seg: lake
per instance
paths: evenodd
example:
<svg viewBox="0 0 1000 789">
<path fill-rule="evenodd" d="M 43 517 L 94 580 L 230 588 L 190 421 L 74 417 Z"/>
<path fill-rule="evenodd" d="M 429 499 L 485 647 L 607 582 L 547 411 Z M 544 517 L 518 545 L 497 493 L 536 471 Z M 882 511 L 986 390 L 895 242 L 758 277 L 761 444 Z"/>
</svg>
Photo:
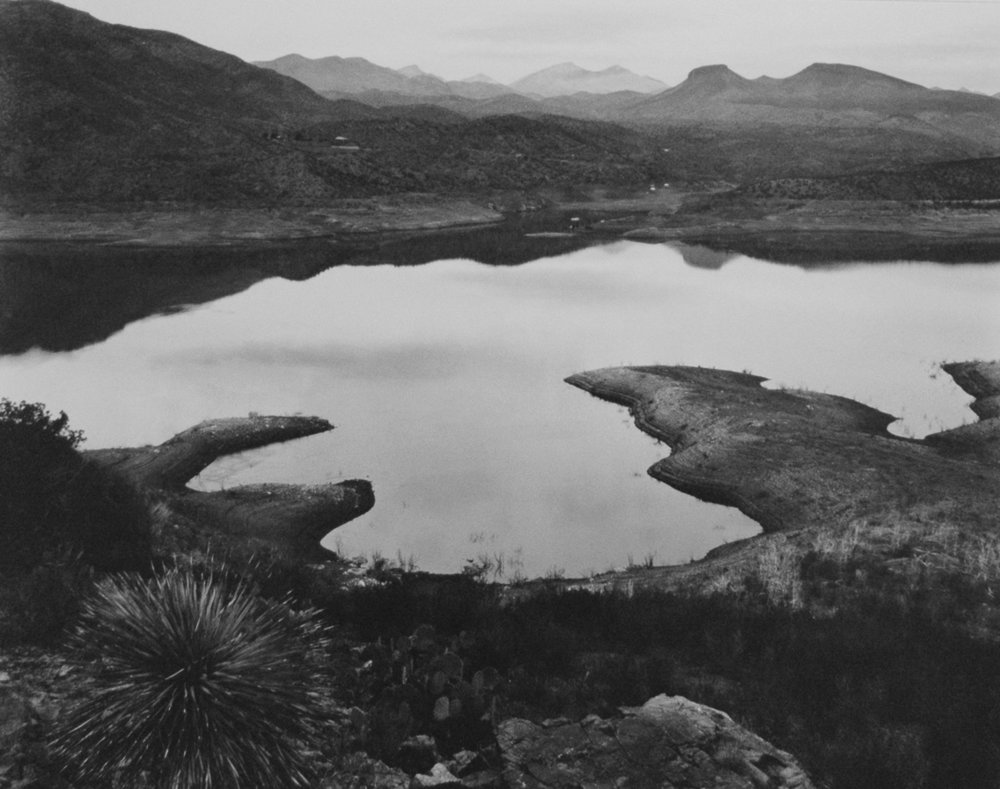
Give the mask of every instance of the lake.
<svg viewBox="0 0 1000 789">
<path fill-rule="evenodd" d="M 468 560 L 503 557 L 506 576 L 599 572 L 631 562 L 683 563 L 720 544 L 757 533 L 757 526 L 735 510 L 697 501 L 647 477 L 645 470 L 670 450 L 637 431 L 624 409 L 596 400 L 562 382 L 564 377 L 586 369 L 627 364 L 690 364 L 752 371 L 781 384 L 845 395 L 901 417 L 892 430 L 915 437 L 972 420 L 967 397 L 936 366 L 943 361 L 1000 357 L 1000 264 L 907 263 L 796 267 L 694 248 L 620 241 L 588 247 L 577 238 L 530 238 L 517 228 L 512 234 L 466 233 L 447 238 L 398 240 L 347 250 L 317 243 L 254 250 L 140 251 L 94 247 L 16 248 L 0 260 L 0 395 L 65 410 L 92 447 L 157 443 L 205 418 L 262 413 L 319 414 L 338 426 L 333 432 L 218 462 L 196 482 L 207 489 L 260 481 L 319 483 L 349 478 L 372 479 L 377 502 L 371 513 L 333 532 L 324 543 L 344 553 L 411 559 L 429 571 L 458 571 Z"/>
</svg>

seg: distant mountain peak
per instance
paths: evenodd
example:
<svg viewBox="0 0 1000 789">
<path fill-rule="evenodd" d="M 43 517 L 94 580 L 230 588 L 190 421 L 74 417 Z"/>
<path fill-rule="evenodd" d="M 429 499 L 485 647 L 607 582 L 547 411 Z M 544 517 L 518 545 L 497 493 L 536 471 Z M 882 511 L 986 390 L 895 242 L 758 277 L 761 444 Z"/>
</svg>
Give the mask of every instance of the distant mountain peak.
<svg viewBox="0 0 1000 789">
<path fill-rule="evenodd" d="M 488 75 L 481 72 L 466 78 L 459 81 L 465 83 L 481 83 L 493 85 L 502 85 L 502 83 Z"/>
<path fill-rule="evenodd" d="M 696 68 L 691 71 L 685 81 L 670 92 L 680 91 L 694 95 L 710 95 L 735 90 L 739 91 L 748 90 L 754 86 L 754 82 L 745 78 L 733 71 L 728 66 L 721 64 L 716 64 Z"/>
<path fill-rule="evenodd" d="M 644 93 L 658 92 L 667 88 L 667 85 L 651 77 L 638 75 L 619 65 L 615 65 L 599 71 L 588 70 L 572 62 L 563 62 L 533 73 L 511 84 L 513 89 L 523 93 L 551 97 L 569 95 L 581 92 L 604 94 L 625 91 Z"/>
<path fill-rule="evenodd" d="M 814 63 L 784 81 L 790 84 L 810 81 L 828 86 L 832 86 L 865 83 L 878 83 L 889 84 L 900 87 L 922 87 L 914 83 L 910 82 L 875 71 L 858 66 L 838 63 Z"/>
<path fill-rule="evenodd" d="M 405 76 L 409 77 L 432 76 L 415 64 L 413 64 L 397 70 L 397 72 Z"/>
<path fill-rule="evenodd" d="M 853 73 L 866 70 L 860 67 L 848 64 L 835 63 L 813 62 L 799 73 L 827 73 L 842 74 Z"/>
<path fill-rule="evenodd" d="M 315 59 L 304 58 L 296 55 L 254 64 L 280 73 L 298 80 L 316 91 L 346 94 L 356 94 L 371 90 L 391 91 L 419 95 L 449 94 L 447 86 L 440 80 L 415 66 L 409 66 L 404 69 L 396 70 L 377 65 L 361 57 L 349 57 L 331 56 Z"/>
<path fill-rule="evenodd" d="M 696 68 L 689 72 L 687 79 L 691 81 L 706 80 L 714 80 L 723 79 L 728 80 L 733 79 L 741 81 L 748 81 L 724 64 L 714 64 Z"/>
<path fill-rule="evenodd" d="M 572 62 L 563 62 L 545 68 L 533 73 L 524 79 L 541 76 L 567 76 L 588 73 L 587 70 Z"/>
<path fill-rule="evenodd" d="M 783 80 L 764 76 L 749 81 L 723 65 L 712 65 L 694 69 L 682 84 L 628 107 L 630 117 L 648 120 L 692 120 L 746 124 L 765 123 L 817 126 L 829 123 L 861 128 L 869 124 L 905 125 L 917 134 L 927 134 L 929 126 L 922 113 L 937 113 L 935 124 L 951 123 L 957 129 L 968 130 L 969 139 L 989 141 L 1000 140 L 999 135 L 958 119 L 962 113 L 981 114 L 985 117 L 1000 116 L 992 98 L 953 91 L 934 91 L 911 82 L 857 66 L 835 63 L 815 63 Z"/>
<path fill-rule="evenodd" d="M 286 62 L 290 63 L 295 62 L 303 62 L 309 60 L 302 55 L 298 53 L 291 53 L 280 57 L 276 59 L 275 62 Z"/>
</svg>

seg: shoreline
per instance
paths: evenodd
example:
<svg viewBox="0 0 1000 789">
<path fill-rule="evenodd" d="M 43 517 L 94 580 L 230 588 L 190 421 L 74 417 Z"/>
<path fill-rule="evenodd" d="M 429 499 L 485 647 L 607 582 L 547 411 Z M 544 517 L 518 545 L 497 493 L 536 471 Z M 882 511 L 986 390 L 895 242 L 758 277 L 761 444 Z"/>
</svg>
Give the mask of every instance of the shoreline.
<svg viewBox="0 0 1000 789">
<path fill-rule="evenodd" d="M 538 585 L 595 591 L 648 588 L 708 594 L 741 587 L 775 562 L 795 579 L 807 555 L 849 549 L 893 561 L 899 573 L 909 561 L 919 565 L 924 551 L 939 550 L 943 534 L 956 535 L 956 547 L 991 537 L 1000 490 L 997 438 L 1000 433 L 1000 361 L 977 361 L 945 364 L 941 369 L 975 400 L 971 407 L 980 420 L 918 439 L 899 438 L 885 430 L 894 417 L 847 398 L 802 390 L 766 390 L 760 376 L 707 368 L 665 367 L 608 368 L 575 374 L 565 381 L 600 399 L 628 407 L 637 428 L 670 445 L 672 452 L 647 470 L 651 477 L 700 499 L 735 506 L 761 525 L 761 534 L 717 547 L 691 563 L 619 570 L 586 578 L 530 582 L 525 590 L 509 589 L 506 594 L 517 599 Z"/>
<path fill-rule="evenodd" d="M 248 245 L 275 242 L 354 239 L 395 232 L 425 232 L 491 225 L 503 222 L 506 214 L 489 203 L 471 198 L 445 198 L 428 195 L 403 195 L 338 201 L 320 206 L 261 207 L 197 206 L 147 206 L 131 210 L 91 207 L 74 210 L 66 208 L 18 212 L 0 209 L 0 243 L 95 243 L 120 246 L 167 247 Z"/>
<path fill-rule="evenodd" d="M 129 248 L 239 247 L 310 241 L 347 244 L 399 234 L 431 234 L 494 227 L 519 219 L 540 218 L 538 230 L 555 230 L 589 244 L 618 240 L 658 244 L 680 243 L 705 247 L 715 252 L 801 265 L 900 260 L 925 260 L 941 262 L 992 262 L 1000 259 L 1000 210 L 993 204 L 826 200 L 736 199 L 726 193 L 670 187 L 651 192 L 644 188 L 613 190 L 595 187 L 583 192 L 561 193 L 447 196 L 428 194 L 407 194 L 340 200 L 317 206 L 262 207 L 149 205 L 133 209 L 93 206 L 43 207 L 33 211 L 0 209 L 0 251 L 7 244 L 80 243 Z M 580 216 L 571 228 L 566 220 L 573 214 Z"/>
</svg>

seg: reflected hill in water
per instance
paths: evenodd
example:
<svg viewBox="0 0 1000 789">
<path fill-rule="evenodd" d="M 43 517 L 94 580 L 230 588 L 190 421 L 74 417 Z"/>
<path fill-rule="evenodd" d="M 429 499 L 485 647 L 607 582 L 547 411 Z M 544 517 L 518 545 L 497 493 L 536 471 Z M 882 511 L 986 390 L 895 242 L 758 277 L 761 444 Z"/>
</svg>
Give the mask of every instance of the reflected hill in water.
<svg viewBox="0 0 1000 789">
<path fill-rule="evenodd" d="M 102 341 L 134 321 L 203 304 L 240 292 L 260 281 L 274 277 L 302 281 L 333 267 L 379 265 L 412 266 L 444 259 L 467 259 L 493 266 L 511 266 L 569 253 L 587 246 L 619 240 L 580 233 L 561 232 L 535 235 L 535 231 L 567 230 L 567 218 L 545 214 L 487 227 L 468 228 L 458 231 L 392 235 L 340 242 L 328 238 L 234 246 L 147 248 L 79 243 L 0 243 L 0 354 L 18 354 L 36 348 L 48 351 L 71 351 Z M 809 268 L 829 268 L 867 261 L 925 261 L 945 263 L 993 262 L 1000 260 L 1000 243 L 990 239 L 926 239 L 899 233 L 851 233 L 782 232 L 716 236 L 669 243 L 690 266 L 715 271 L 739 255 Z"/>
<path fill-rule="evenodd" d="M 70 351 L 104 340 L 133 321 L 212 301 L 244 290 L 260 280 L 276 276 L 303 281 L 333 264 L 340 251 L 331 246 L 322 251 L 299 247 L 235 248 L 143 249 L 74 244 L 46 245 L 4 245 L 0 252 L 0 354 L 17 354 L 36 348 L 52 351 Z"/>
<path fill-rule="evenodd" d="M 685 237 L 685 243 L 675 245 L 689 265 L 705 268 L 719 268 L 727 261 L 739 256 L 809 268 L 824 268 L 870 262 L 916 261 L 942 263 L 991 263 L 1000 261 L 1000 236 L 981 235 L 934 237 L 922 234 L 889 231 L 839 230 L 810 230 L 745 231 L 737 233 Z"/>
<path fill-rule="evenodd" d="M 717 270 L 734 258 L 739 257 L 739 253 L 713 249 L 707 246 L 680 242 L 669 245 L 679 252 L 685 262 L 692 267 L 710 270 Z"/>
<path fill-rule="evenodd" d="M 70 351 L 103 341 L 132 322 L 155 315 L 173 312 L 236 294 L 265 279 L 306 280 L 331 267 L 342 265 L 418 265 L 439 259 L 464 258 L 491 265 L 516 265 L 545 257 L 564 254 L 594 243 L 594 239 L 577 234 L 529 238 L 526 233 L 539 229 L 536 220 L 442 234 L 402 235 L 345 244 L 325 239 L 254 245 L 170 248 L 143 248 L 89 244 L 0 243 L 0 354 L 18 354 L 36 348 L 48 351 Z"/>
</svg>

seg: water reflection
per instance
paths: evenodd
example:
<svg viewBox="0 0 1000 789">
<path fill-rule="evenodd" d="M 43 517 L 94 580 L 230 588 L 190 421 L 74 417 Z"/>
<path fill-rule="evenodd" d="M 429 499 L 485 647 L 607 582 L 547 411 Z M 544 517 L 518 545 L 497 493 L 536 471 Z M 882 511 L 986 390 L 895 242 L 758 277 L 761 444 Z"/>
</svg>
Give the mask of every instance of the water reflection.
<svg viewBox="0 0 1000 789">
<path fill-rule="evenodd" d="M 57 351 L 73 350 L 104 340 L 132 322 L 153 315 L 172 313 L 238 293 L 258 282 L 276 277 L 297 281 L 308 279 L 333 266 L 420 265 L 439 260 L 462 259 L 506 267 L 561 255 L 602 243 L 613 251 L 623 245 L 582 234 L 537 234 L 531 231 L 568 227 L 565 215 L 541 212 L 496 225 L 461 229 L 450 232 L 405 234 L 361 240 L 311 239 L 282 242 L 175 248 L 147 248 L 91 243 L 0 243 L 0 354 L 18 354 L 34 348 Z M 1000 246 L 993 240 L 966 241 L 944 238 L 932 243 L 899 233 L 799 233 L 787 232 L 703 239 L 701 243 L 672 243 L 689 266 L 715 271 L 744 255 L 811 268 L 841 267 L 863 261 L 926 260 L 940 262 L 985 262 L 1000 259 Z"/>
<path fill-rule="evenodd" d="M 537 574 L 556 567 L 576 574 L 654 555 L 658 561 L 685 561 L 720 543 L 753 533 L 755 526 L 730 509 L 702 504 L 646 477 L 644 470 L 667 451 L 633 428 L 626 413 L 561 383 L 572 372 L 616 364 L 699 364 L 756 371 L 781 383 L 844 394 L 903 417 L 902 431 L 918 435 L 972 418 L 963 395 L 945 376 L 931 377 L 939 360 L 1000 357 L 1000 266 L 911 264 L 808 270 L 735 257 L 719 268 L 693 267 L 673 248 L 621 242 L 505 267 L 449 258 L 419 266 L 376 264 L 380 249 L 405 261 L 401 245 L 355 250 L 351 265 L 321 247 L 295 270 L 309 281 L 279 278 L 240 284 L 240 292 L 176 312 L 138 319 L 105 340 L 67 353 L 36 351 L 0 358 L 3 394 L 65 409 L 93 446 L 154 443 L 210 415 L 302 412 L 328 417 L 339 427 L 334 433 L 261 451 L 209 470 L 203 483 L 210 486 L 262 480 L 318 482 L 358 476 L 373 479 L 377 503 L 370 516 L 336 531 L 329 541 L 347 550 L 412 555 L 428 570 L 454 570 L 481 554 L 519 555 L 524 573 Z M 223 261 L 217 269 L 191 268 L 224 280 L 240 267 Z M 81 294 L 76 300 L 106 303 L 108 293 Z"/>
<path fill-rule="evenodd" d="M 493 226 L 462 229 L 447 233 L 407 234 L 364 240 L 315 239 L 245 245 L 169 248 L 119 246 L 93 243 L 0 243 L 0 354 L 21 353 L 35 347 L 47 350 L 73 350 L 107 338 L 131 322 L 152 315 L 170 313 L 239 293 L 259 281 L 277 277 L 299 281 L 337 265 L 418 265 L 439 259 L 460 258 L 496 265 L 514 265 L 575 250 L 594 242 L 579 235 L 532 237 L 527 234 L 536 227 L 549 227 L 560 218 L 542 214 Z"/>
</svg>

